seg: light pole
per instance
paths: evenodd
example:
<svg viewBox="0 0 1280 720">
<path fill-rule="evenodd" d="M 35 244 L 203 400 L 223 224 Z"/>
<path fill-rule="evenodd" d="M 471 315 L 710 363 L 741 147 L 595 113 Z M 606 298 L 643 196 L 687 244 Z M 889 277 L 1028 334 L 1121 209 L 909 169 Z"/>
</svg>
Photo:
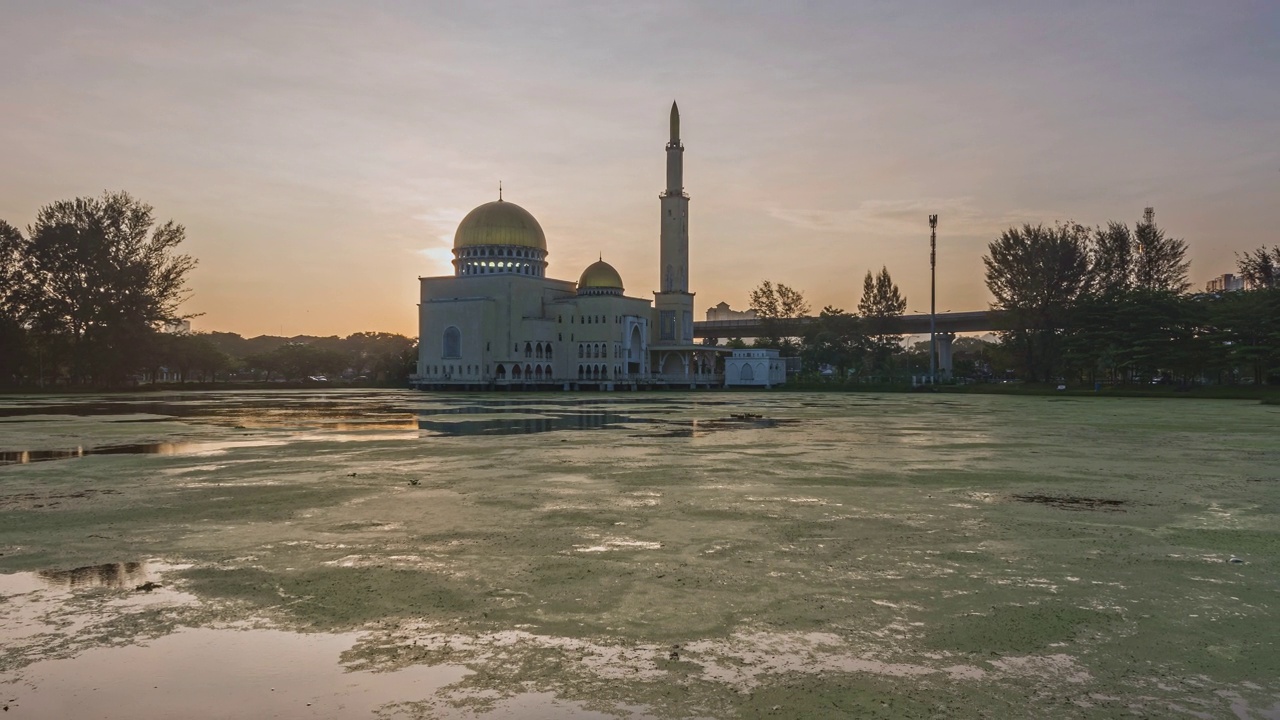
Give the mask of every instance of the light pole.
<svg viewBox="0 0 1280 720">
<path fill-rule="evenodd" d="M 938 214 L 929 215 L 929 224 L 931 229 L 930 250 L 931 280 L 930 338 L 930 384 L 936 385 L 937 376 L 936 371 L 936 231 Z"/>
</svg>

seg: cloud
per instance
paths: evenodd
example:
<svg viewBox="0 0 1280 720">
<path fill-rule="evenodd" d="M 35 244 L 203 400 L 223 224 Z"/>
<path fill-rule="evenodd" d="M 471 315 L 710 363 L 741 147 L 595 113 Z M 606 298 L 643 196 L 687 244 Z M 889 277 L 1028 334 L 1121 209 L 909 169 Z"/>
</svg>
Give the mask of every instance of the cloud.
<svg viewBox="0 0 1280 720">
<path fill-rule="evenodd" d="M 415 252 L 428 260 L 432 270 L 439 274 L 449 274 L 453 271 L 452 264 L 453 256 L 452 251 L 454 236 L 457 227 L 467 212 L 453 207 L 431 210 L 414 215 L 413 219 L 420 221 L 427 226 L 435 241 L 426 247 L 417 249 Z"/>
<path fill-rule="evenodd" d="M 905 233 L 917 233 L 927 226 L 927 217 L 932 214 L 939 214 L 939 225 L 952 235 L 990 235 L 1010 226 L 1025 223 L 1051 222 L 1058 219 L 1053 212 L 1017 209 L 994 212 L 979 208 L 972 197 L 911 200 L 867 200 L 853 208 L 844 210 L 783 208 L 775 207 L 766 210 L 770 216 L 784 223 L 812 232 L 848 233 L 852 231 L 877 235 L 895 235 Z"/>
</svg>

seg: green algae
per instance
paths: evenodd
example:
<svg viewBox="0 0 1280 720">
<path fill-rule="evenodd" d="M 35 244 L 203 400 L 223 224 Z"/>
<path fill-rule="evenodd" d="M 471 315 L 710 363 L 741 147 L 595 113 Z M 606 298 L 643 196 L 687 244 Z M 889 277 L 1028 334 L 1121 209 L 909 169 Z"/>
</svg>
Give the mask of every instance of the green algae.
<svg viewBox="0 0 1280 720">
<path fill-rule="evenodd" d="M 994 607 L 989 613 L 960 616 L 928 632 L 926 642 L 933 647 L 971 654 L 1029 654 L 1073 641 L 1086 632 L 1100 634 L 1111 624 L 1120 620 L 1120 614 L 1054 604 L 1048 605 Z"/>
<path fill-rule="evenodd" d="M 455 616 L 481 612 L 478 599 L 466 593 L 447 580 L 426 576 L 420 572 L 389 568 L 315 568 L 274 573 L 252 568 L 227 569 L 193 568 L 177 575 L 185 582 L 185 588 L 203 597 L 244 603 L 250 611 L 283 619 L 289 626 L 310 630 L 343 631 L 386 620 L 406 617 Z"/>
<path fill-rule="evenodd" d="M 255 431 L 279 446 L 233 448 L 214 457 L 103 457 L 0 469 L 0 497 L 104 490 L 54 507 L 0 506 L 0 571 L 64 567 L 145 557 L 169 557 L 195 563 L 170 580 L 204 604 L 183 623 L 262 618 L 289 629 L 368 633 L 343 659 L 353 667 L 388 669 L 426 663 L 459 663 L 472 671 L 439 706 L 406 696 L 405 713 L 429 717 L 533 689 L 612 713 L 637 704 L 656 716 L 1007 717 L 1011 716 L 1100 717 L 1167 714 L 1171 702 L 1213 717 L 1231 717 L 1218 692 L 1242 693 L 1258 708 L 1280 700 L 1275 643 L 1280 492 L 1272 481 L 1280 446 L 1274 413 L 1257 405 L 1161 400 L 1051 402 L 1049 398 L 866 396 L 833 399 L 782 393 L 742 397 L 743 408 L 799 422 L 671 438 L 660 421 L 724 417 L 726 394 L 703 406 L 699 395 L 631 398 L 626 414 L 652 421 L 623 428 L 505 436 L 427 436 L 350 442 L 336 435 L 291 439 L 298 429 Z M 126 624 L 108 632 L 125 643 L 138 628 Z M 494 640 L 515 627 L 528 635 L 508 644 Z M 406 395 L 405 400 L 433 408 L 434 396 Z"/>
</svg>

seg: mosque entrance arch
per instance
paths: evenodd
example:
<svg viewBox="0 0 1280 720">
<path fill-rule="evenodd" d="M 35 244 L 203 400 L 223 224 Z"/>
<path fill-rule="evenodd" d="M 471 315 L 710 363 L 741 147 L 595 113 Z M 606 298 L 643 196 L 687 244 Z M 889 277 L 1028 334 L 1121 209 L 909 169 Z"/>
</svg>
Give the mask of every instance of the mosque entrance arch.
<svg viewBox="0 0 1280 720">
<path fill-rule="evenodd" d="M 740 373 L 740 381 L 746 383 L 754 382 L 754 372 L 752 367 L 749 363 L 745 363 L 741 366 Z"/>
<path fill-rule="evenodd" d="M 673 352 L 665 355 L 663 359 L 660 372 L 664 375 L 669 376 L 682 376 L 686 375 L 686 359 L 681 354 Z"/>
<path fill-rule="evenodd" d="M 627 364 L 626 366 L 628 375 L 637 376 L 643 372 L 642 362 L 643 354 L 643 336 L 641 332 L 640 327 L 637 325 L 632 327 L 627 354 Z"/>
</svg>

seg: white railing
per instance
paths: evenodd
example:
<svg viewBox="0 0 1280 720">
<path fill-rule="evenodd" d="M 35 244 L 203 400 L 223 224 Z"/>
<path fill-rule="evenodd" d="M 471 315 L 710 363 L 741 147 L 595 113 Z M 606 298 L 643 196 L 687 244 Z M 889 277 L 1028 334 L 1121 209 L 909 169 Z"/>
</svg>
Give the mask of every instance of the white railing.
<svg viewBox="0 0 1280 720">
<path fill-rule="evenodd" d="M 665 374 L 659 373 L 652 376 L 654 380 L 671 384 L 696 384 L 703 385 L 707 384 L 716 385 L 723 383 L 723 375 L 716 373 L 692 373 L 688 374 L 680 373 L 675 373 Z"/>
</svg>

